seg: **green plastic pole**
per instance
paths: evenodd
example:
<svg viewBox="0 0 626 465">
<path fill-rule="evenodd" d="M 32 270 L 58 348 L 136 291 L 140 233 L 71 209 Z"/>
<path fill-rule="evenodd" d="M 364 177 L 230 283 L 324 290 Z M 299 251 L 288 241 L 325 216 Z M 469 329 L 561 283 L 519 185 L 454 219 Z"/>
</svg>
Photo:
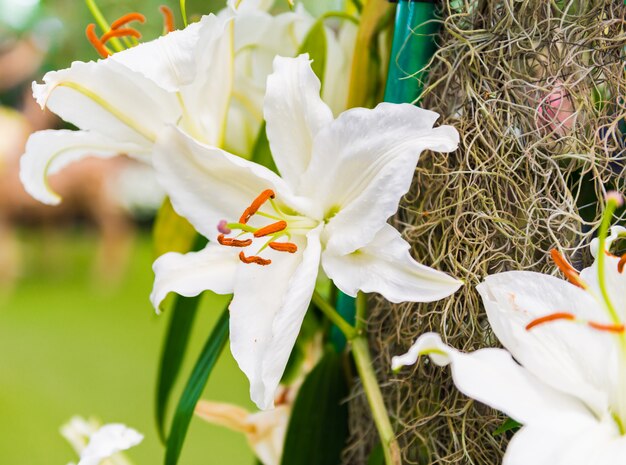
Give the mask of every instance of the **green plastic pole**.
<svg viewBox="0 0 626 465">
<path fill-rule="evenodd" d="M 417 102 L 423 90 L 427 72 L 426 67 L 437 48 L 435 38 L 439 30 L 439 25 L 435 20 L 435 4 L 431 1 L 399 0 L 397 5 L 393 41 L 384 99 L 386 102 L 397 103 L 410 103 Z"/>
</svg>

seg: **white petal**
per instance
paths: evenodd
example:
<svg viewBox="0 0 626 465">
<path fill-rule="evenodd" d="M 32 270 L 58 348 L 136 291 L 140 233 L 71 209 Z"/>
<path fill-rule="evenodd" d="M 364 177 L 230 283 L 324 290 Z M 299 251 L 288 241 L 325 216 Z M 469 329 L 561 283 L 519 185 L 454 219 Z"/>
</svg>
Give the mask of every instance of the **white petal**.
<svg viewBox="0 0 626 465">
<path fill-rule="evenodd" d="M 153 266 L 155 277 L 154 285 L 150 298 L 155 310 L 159 311 L 159 305 L 170 291 L 183 296 L 189 297 L 198 295 L 205 290 L 209 290 L 217 294 L 229 294 L 233 292 L 235 271 L 238 263 L 238 251 L 215 243 L 209 243 L 206 248 L 200 251 L 183 254 L 171 252 L 163 255 L 156 260 Z"/>
<path fill-rule="evenodd" d="M 308 233 L 307 238 L 295 237 L 291 240 L 300 247 L 296 254 L 288 254 L 265 250 L 262 254 L 273 261 L 270 265 L 263 267 L 252 265 L 240 265 L 236 279 L 234 297 L 230 307 L 231 317 L 230 322 L 231 350 L 240 367 L 250 381 L 251 398 L 260 409 L 272 408 L 274 404 L 274 395 L 287 363 L 312 296 L 318 271 L 321 249 L 319 238 L 321 226 Z"/>
<path fill-rule="evenodd" d="M 44 84 L 33 84 L 33 94 L 42 108 L 46 106 L 52 111 L 65 120 L 84 130 L 92 130 L 119 140 L 144 144 L 154 141 L 164 123 L 176 123 L 181 115 L 181 110 L 175 96 L 167 92 L 145 77 L 110 59 L 93 62 L 74 62 L 70 68 L 64 70 L 49 72 L 44 77 Z"/>
<path fill-rule="evenodd" d="M 350 76 L 354 54 L 355 45 L 358 31 L 358 26 L 350 21 L 343 21 L 337 34 L 329 28 L 326 28 L 326 35 L 328 42 L 327 48 L 326 63 L 322 88 L 322 97 L 332 110 L 334 115 L 338 115 L 347 109 L 347 103 L 349 92 Z"/>
<path fill-rule="evenodd" d="M 28 193 L 41 202 L 52 205 L 58 204 L 61 200 L 58 194 L 53 191 L 48 182 L 48 176 L 57 172 L 66 166 L 85 157 L 93 156 L 106 158 L 121 154 L 127 154 L 143 160 L 147 160 L 147 147 L 135 144 L 118 142 L 98 133 L 87 131 L 53 130 L 45 130 L 34 133 L 30 136 L 26 145 L 25 152 L 20 161 L 20 179 Z"/>
<path fill-rule="evenodd" d="M 296 186 L 302 174 L 310 163 L 313 139 L 319 131 L 333 120 L 331 109 L 320 99 L 320 81 L 311 69 L 309 57 L 305 54 L 295 58 L 276 57 L 274 61 L 274 72 L 267 78 L 267 89 L 264 104 L 264 111 L 267 133 L 274 160 L 282 176 L 292 186 Z"/>
<path fill-rule="evenodd" d="M 626 228 L 621 226 L 612 226 L 610 229 L 610 233 L 605 242 L 605 250 L 610 251 L 613 242 L 617 240 L 620 237 L 626 237 Z M 591 241 L 590 246 L 590 250 L 593 257 L 597 257 L 599 245 L 599 239 L 596 237 Z"/>
<path fill-rule="evenodd" d="M 220 149 L 202 144 L 178 130 L 174 128 L 166 128 L 155 149 L 153 161 L 159 182 L 169 195 L 175 210 L 190 221 L 199 232 L 210 239 L 217 237 L 217 224 L 224 219 L 230 222 L 237 222 L 247 206 L 265 189 L 273 189 L 282 198 L 288 196 L 289 190 L 285 184 L 276 174 L 261 166 L 230 154 Z"/>
<path fill-rule="evenodd" d="M 388 300 L 396 303 L 408 301 L 417 302 L 429 302 L 439 300 L 452 294 L 461 286 L 461 282 L 444 273 L 418 263 L 411 257 L 409 245 L 395 228 L 387 224 L 377 234 L 371 243 L 351 254 L 341 255 L 336 254 L 331 250 L 325 251 L 322 257 L 322 265 L 327 275 L 342 292 L 355 297 L 358 291 L 380 293 Z"/>
<path fill-rule="evenodd" d="M 169 92 L 177 92 L 184 86 L 191 83 L 197 76 L 197 59 L 196 50 L 201 47 L 200 38 L 204 30 L 218 27 L 217 18 L 213 15 L 206 15 L 199 22 L 193 23 L 184 29 L 171 32 L 159 38 L 139 45 L 113 55 L 109 59 L 122 64 L 133 71 L 142 75 Z"/>
<path fill-rule="evenodd" d="M 415 363 L 419 355 L 429 355 L 432 361 L 439 366 L 451 364 L 453 380 L 457 388 L 467 396 L 503 412 L 524 425 L 551 425 L 555 428 L 565 428 L 572 424 L 588 423 L 595 421 L 589 411 L 577 400 L 552 389 L 515 362 L 507 351 L 500 349 L 483 349 L 467 354 L 462 353 L 444 344 L 436 333 L 427 333 L 419 337 L 407 353 L 392 359 L 392 365 L 394 369 Z"/>
<path fill-rule="evenodd" d="M 503 460 L 503 465 L 614 465 L 622 462 L 626 451 L 626 439 L 618 434 L 613 425 L 598 422 L 594 424 L 570 424 L 565 432 L 548 424 L 542 427 L 532 426 L 523 428 L 515 434 L 510 442 Z"/>
<path fill-rule="evenodd" d="M 104 459 L 108 458 L 117 453 L 128 449 L 140 443 L 143 439 L 143 435 L 131 428 L 129 428 L 122 424 L 109 424 L 102 427 L 91 436 L 89 443 L 82 453 L 78 465 L 99 465 Z"/>
<path fill-rule="evenodd" d="M 559 312 L 569 312 L 581 318 L 602 322 L 606 321 L 602 311 L 590 294 L 579 288 L 555 277 L 531 272 L 513 271 L 489 276 L 477 288 L 482 297 L 493 330 L 500 341 L 525 368 L 554 388 L 579 398 L 599 416 L 608 411 L 609 393 L 616 389 L 619 358 L 617 347 L 611 334 L 593 329 L 583 324 L 577 324 L 570 321 L 554 321 L 526 330 L 527 324 L 539 317 Z"/>
<path fill-rule="evenodd" d="M 228 107 L 232 95 L 234 64 L 232 22 L 230 17 L 220 18 L 210 15 L 202 19 L 198 43 L 195 48 L 194 57 L 197 63 L 197 73 L 193 80 L 188 85 L 181 87 L 180 92 L 184 106 L 183 119 L 183 127 L 201 141 L 215 145 L 222 145 Z"/>
<path fill-rule="evenodd" d="M 358 108 L 345 111 L 330 125 L 319 132 L 315 138 L 310 166 L 304 175 L 300 193 L 315 198 L 321 208 L 321 216 L 330 220 L 327 226 L 329 237 L 327 247 L 335 249 L 338 254 L 350 253 L 367 244 L 397 210 L 400 199 L 409 189 L 420 153 L 427 149 L 446 152 L 456 149 L 459 139 L 457 131 L 450 126 L 432 127 L 437 118 L 438 114 L 407 104 L 396 104 L 382 103 L 372 110 Z"/>
</svg>

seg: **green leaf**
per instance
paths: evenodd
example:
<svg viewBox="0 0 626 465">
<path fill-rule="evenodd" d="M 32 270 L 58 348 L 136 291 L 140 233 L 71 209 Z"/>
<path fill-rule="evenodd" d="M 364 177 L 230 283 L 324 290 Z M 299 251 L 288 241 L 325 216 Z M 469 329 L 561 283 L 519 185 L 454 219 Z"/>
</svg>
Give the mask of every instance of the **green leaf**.
<svg viewBox="0 0 626 465">
<path fill-rule="evenodd" d="M 327 41 L 323 18 L 321 18 L 316 21 L 307 34 L 299 49 L 298 54 L 307 53 L 313 61 L 311 66 L 318 78 L 323 82 L 324 74 L 326 63 Z"/>
<path fill-rule="evenodd" d="M 347 383 L 343 368 L 342 355 L 330 349 L 305 380 L 295 401 L 286 437 L 281 465 L 338 465 L 348 434 L 348 412 L 345 400 L 349 392 Z"/>
<path fill-rule="evenodd" d="M 522 425 L 518 422 L 510 418 L 508 418 L 503 422 L 504 423 L 494 430 L 492 434 L 493 436 L 497 436 L 509 431 L 515 430 L 519 429 Z"/>
<path fill-rule="evenodd" d="M 176 465 L 178 461 L 190 422 L 196 405 L 206 385 L 208 378 L 228 340 L 229 330 L 229 310 L 225 309 L 208 338 L 202 350 L 180 399 L 174 415 L 170 432 L 167 441 L 165 460 L 165 465 Z"/>
<path fill-rule="evenodd" d="M 378 443 L 371 452 L 368 458 L 367 465 L 385 465 L 385 459 L 382 444 Z"/>
<path fill-rule="evenodd" d="M 165 443 L 165 421 L 170 395 L 181 368 L 195 317 L 201 299 L 201 295 L 193 297 L 176 296 L 170 311 L 171 315 L 161 356 L 157 381 L 157 388 L 155 404 L 155 413 L 157 428 L 161 441 Z M 198 251 L 206 245 L 206 239 L 198 234 L 193 249 Z"/>
<path fill-rule="evenodd" d="M 266 133 L 266 127 L 265 122 L 263 122 L 253 149 L 251 161 L 266 167 L 278 174 L 278 170 L 273 159 Z"/>
</svg>

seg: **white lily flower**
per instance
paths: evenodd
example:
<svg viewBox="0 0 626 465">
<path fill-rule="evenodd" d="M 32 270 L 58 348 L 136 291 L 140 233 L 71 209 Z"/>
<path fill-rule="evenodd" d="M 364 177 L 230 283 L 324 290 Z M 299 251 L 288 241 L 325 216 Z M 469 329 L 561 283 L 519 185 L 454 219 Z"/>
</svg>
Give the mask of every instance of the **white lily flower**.
<svg viewBox="0 0 626 465">
<path fill-rule="evenodd" d="M 611 465 L 624 463 L 626 455 L 626 340 L 624 334 L 624 322 L 626 318 L 626 276 L 623 272 L 626 259 L 609 255 L 608 251 L 612 241 L 626 232 L 624 228 L 614 227 L 605 244 L 607 252 L 602 286 L 597 261 L 579 274 L 555 251 L 551 256 L 572 283 L 544 274 L 521 271 L 506 272 L 487 277 L 477 288 L 482 297 L 492 329 L 506 349 L 487 348 L 468 354 L 461 353 L 443 343 L 438 335 L 431 333 L 422 335 L 405 355 L 393 358 L 392 365 L 394 369 L 415 363 L 419 355 L 428 355 L 435 364 L 442 366 L 450 364 L 454 381 L 458 389 L 466 395 L 505 413 L 524 426 L 513 437 L 504 457 L 504 465 Z M 618 319 L 613 318 L 609 306 L 615 309 Z M 604 297 L 600 287 L 608 291 Z"/>
<path fill-rule="evenodd" d="M 135 430 L 122 424 L 108 424 L 100 427 L 94 420 L 87 421 L 80 417 L 74 417 L 61 428 L 61 433 L 80 456 L 79 465 L 98 465 L 105 463 L 123 465 L 130 463 L 119 453 L 137 445 L 142 442 L 144 436 Z"/>
<path fill-rule="evenodd" d="M 272 406 L 275 393 L 313 293 L 320 263 L 325 273 L 345 293 L 354 297 L 359 290 L 380 293 L 392 302 L 438 300 L 455 292 L 461 283 L 445 274 L 420 264 L 411 258 L 409 245 L 386 220 L 396 212 L 401 197 L 408 191 L 420 152 L 427 149 L 446 152 L 457 148 L 459 137 L 455 129 L 448 126 L 432 128 L 439 115 L 410 105 L 381 104 L 372 110 L 361 108 L 345 111 L 336 120 L 319 95 L 321 85 L 311 68 L 307 55 L 293 59 L 277 57 L 268 82 L 264 107 L 269 143 L 281 177 L 264 167 L 202 144 L 173 127 L 163 134 L 154 157 L 157 176 L 177 212 L 188 219 L 211 243 L 202 251 L 184 255 L 172 253 L 159 257 L 154 266 L 156 277 L 151 299 L 156 309 L 169 292 L 190 296 L 209 290 L 221 294 L 235 293 L 230 306 L 231 351 L 251 383 L 251 398 L 262 410 Z M 225 237 L 231 231 L 241 231 L 240 235 Z"/>
<path fill-rule="evenodd" d="M 47 204 L 58 204 L 61 199 L 48 185 L 47 176 L 86 156 L 109 157 L 124 153 L 150 164 L 154 142 L 164 125 L 176 125 L 202 143 L 228 147 L 241 155 L 249 155 L 263 121 L 262 102 L 266 79 L 275 54 L 295 55 L 314 19 L 302 10 L 273 16 L 263 10 L 264 3 L 244 0 L 236 13 L 229 6 L 216 16 L 209 15 L 181 30 L 94 62 L 76 62 L 68 69 L 46 73 L 41 84 L 33 83 L 33 93 L 38 103 L 78 127 L 79 131 L 49 130 L 37 132 L 30 137 L 21 161 L 20 177 L 26 189 L 33 197 Z"/>
</svg>

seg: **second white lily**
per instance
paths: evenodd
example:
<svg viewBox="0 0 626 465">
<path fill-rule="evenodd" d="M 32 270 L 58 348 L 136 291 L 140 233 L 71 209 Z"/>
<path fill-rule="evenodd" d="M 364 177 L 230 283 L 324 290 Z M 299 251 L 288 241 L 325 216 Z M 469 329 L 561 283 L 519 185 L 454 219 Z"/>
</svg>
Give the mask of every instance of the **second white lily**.
<svg viewBox="0 0 626 465">
<path fill-rule="evenodd" d="M 446 152 L 456 149 L 460 137 L 452 126 L 432 127 L 439 115 L 410 105 L 381 104 L 372 110 L 360 108 L 345 111 L 335 120 L 329 107 L 320 99 L 320 83 L 311 68 L 307 55 L 292 59 L 277 57 L 268 81 L 264 107 L 268 138 L 275 162 L 282 176 L 217 148 L 201 144 L 172 126 L 159 140 L 154 161 L 160 183 L 167 190 L 176 211 L 187 219 L 212 242 L 202 251 L 184 255 L 172 253 L 159 257 L 154 266 L 156 277 L 151 299 L 156 308 L 170 291 L 190 297 L 207 289 L 220 294 L 235 293 L 230 306 L 231 351 L 251 383 L 251 398 L 262 409 L 272 408 L 274 396 L 313 294 L 320 263 L 325 273 L 345 293 L 354 297 L 359 290 L 380 293 L 391 301 L 435 301 L 456 292 L 461 282 L 412 260 L 408 244 L 386 220 L 396 212 L 401 197 L 408 191 L 420 152 L 427 149 Z"/>
<path fill-rule="evenodd" d="M 483 300 L 492 329 L 506 349 L 486 348 L 467 355 L 445 345 L 437 334 L 429 333 L 421 336 L 407 354 L 394 358 L 392 364 L 394 369 L 415 363 L 419 355 L 428 355 L 435 364 L 442 366 L 451 364 L 454 382 L 459 390 L 470 397 L 504 412 L 523 425 L 510 442 L 503 461 L 504 465 L 612 465 L 624 463 L 626 455 L 626 343 L 624 325 L 626 318 L 626 276 L 623 272 L 626 256 L 620 258 L 607 254 L 611 243 L 618 235 L 626 236 L 624 228 L 614 227 L 602 252 L 597 242 L 591 246 L 597 262 L 579 274 L 556 252 L 551 253 L 555 261 L 572 283 L 544 274 L 521 271 L 511 271 L 490 276 L 477 288 Z"/>
</svg>

